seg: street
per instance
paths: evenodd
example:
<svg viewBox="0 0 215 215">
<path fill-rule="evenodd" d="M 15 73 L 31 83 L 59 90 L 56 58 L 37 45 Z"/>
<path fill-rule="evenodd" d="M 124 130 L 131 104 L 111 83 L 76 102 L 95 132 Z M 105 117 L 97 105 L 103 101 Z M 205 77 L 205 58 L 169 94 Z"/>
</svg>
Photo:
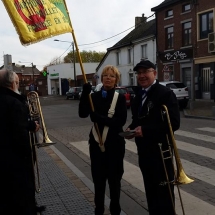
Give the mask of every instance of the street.
<svg viewBox="0 0 215 215">
<path fill-rule="evenodd" d="M 175 134 L 176 143 L 181 160 L 183 168 L 188 177 L 192 178 L 196 181 L 190 184 L 180 186 L 183 201 L 186 214 L 193 215 L 204 215 L 206 214 L 215 215 L 215 127 L 215 121 L 209 120 L 185 118 L 181 111 L 181 127 Z M 67 100 L 63 97 L 53 97 L 49 96 L 40 98 L 44 118 L 49 137 L 57 142 L 54 146 L 76 166 L 88 179 L 92 181 L 90 170 L 90 164 L 88 148 L 88 137 L 92 124 L 89 118 L 85 119 L 80 119 L 78 115 L 78 100 Z M 121 205 L 124 212 L 130 215 L 146 214 L 145 209 L 147 206 L 142 176 L 138 166 L 138 160 L 136 152 L 136 147 L 133 141 L 126 141 L 126 150 L 124 162 L 125 172 L 123 176 L 122 185 Z M 176 198 L 176 210 L 178 215 L 182 214 L 176 189 L 175 188 Z M 127 122 L 124 128 L 131 122 L 131 111 L 128 109 L 128 115 Z M 68 149 L 66 151 L 62 145 Z M 109 195 L 107 189 L 107 196 Z"/>
</svg>

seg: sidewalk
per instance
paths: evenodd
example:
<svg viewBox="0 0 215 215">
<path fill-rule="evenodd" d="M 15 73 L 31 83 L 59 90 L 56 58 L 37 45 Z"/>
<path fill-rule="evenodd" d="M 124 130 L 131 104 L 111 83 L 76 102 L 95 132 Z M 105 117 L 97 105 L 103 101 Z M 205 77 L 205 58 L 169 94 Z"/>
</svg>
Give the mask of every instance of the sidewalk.
<svg viewBox="0 0 215 215">
<path fill-rule="evenodd" d="M 94 194 L 82 182 L 65 164 L 54 152 L 50 147 L 45 147 L 37 150 L 38 152 L 38 162 L 40 178 L 41 188 L 41 192 L 36 195 L 37 202 L 39 206 L 46 205 L 46 210 L 40 214 L 45 215 L 79 215 L 94 214 L 94 208 L 93 204 Z"/>
<path fill-rule="evenodd" d="M 183 110 L 185 117 L 195 118 L 202 119 L 208 119 L 215 120 L 215 102 L 212 100 L 197 100 L 193 101 L 190 101 L 190 103 L 187 108 Z"/>
</svg>

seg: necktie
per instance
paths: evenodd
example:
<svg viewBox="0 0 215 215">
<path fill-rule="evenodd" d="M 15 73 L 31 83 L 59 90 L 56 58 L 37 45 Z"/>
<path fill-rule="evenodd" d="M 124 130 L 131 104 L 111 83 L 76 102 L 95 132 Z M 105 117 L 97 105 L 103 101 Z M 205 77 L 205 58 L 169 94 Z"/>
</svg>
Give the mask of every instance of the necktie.
<svg viewBox="0 0 215 215">
<path fill-rule="evenodd" d="M 143 99 L 141 99 L 143 103 L 144 98 L 145 99 L 147 91 L 145 90 L 141 90 L 141 93 L 142 97 L 141 98 Z"/>
<path fill-rule="evenodd" d="M 140 113 L 142 108 L 144 99 L 146 98 L 147 94 L 146 95 L 147 91 L 143 89 L 140 91 L 141 98 L 141 102 L 139 108 L 139 113 Z"/>
</svg>

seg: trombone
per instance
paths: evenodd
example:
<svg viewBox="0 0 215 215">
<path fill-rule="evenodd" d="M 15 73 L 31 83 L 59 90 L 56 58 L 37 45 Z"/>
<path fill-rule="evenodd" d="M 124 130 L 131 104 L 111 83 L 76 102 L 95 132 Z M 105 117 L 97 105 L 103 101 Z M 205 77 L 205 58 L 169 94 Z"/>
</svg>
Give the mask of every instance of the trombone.
<svg viewBox="0 0 215 215">
<path fill-rule="evenodd" d="M 29 132 L 30 141 L 32 157 L 33 168 L 33 172 L 35 181 L 35 190 L 38 194 L 41 191 L 40 184 L 39 170 L 38 166 L 37 153 L 36 147 L 38 148 L 47 146 L 55 144 L 55 143 L 50 140 L 47 133 L 43 116 L 39 99 L 38 93 L 34 91 L 32 91 L 27 94 L 27 100 L 29 111 L 30 116 L 32 121 L 40 121 L 41 123 L 41 128 L 43 135 L 43 139 L 42 143 L 38 143 L 38 139 L 37 138 L 36 133 L 33 133 Z M 36 174 L 37 176 L 37 184 L 36 181 Z M 35 170 L 35 165 L 36 167 L 36 173 Z M 35 160 L 35 164 L 34 166 L 34 162 Z"/>
<path fill-rule="evenodd" d="M 181 195 L 179 187 L 179 185 L 186 184 L 193 182 L 194 180 L 188 177 L 185 173 L 183 169 L 179 155 L 174 136 L 172 128 L 168 111 L 167 107 L 163 104 L 162 107 L 161 113 L 163 121 L 168 123 L 168 128 L 169 130 L 167 134 L 166 132 L 166 138 L 168 145 L 168 150 L 163 151 L 162 148 L 162 143 L 159 143 L 160 151 L 164 168 L 166 178 L 167 182 L 163 183 L 168 185 L 168 187 L 172 204 L 175 215 L 176 215 L 174 199 L 171 191 L 170 184 L 171 183 L 177 186 L 177 188 L 179 195 L 180 202 L 183 214 L 184 215 L 185 215 L 185 213 Z M 165 162 L 166 159 L 171 159 L 173 168 L 174 170 L 174 179 L 173 181 L 169 181 L 169 179 Z M 166 157 L 164 157 L 164 153 L 167 153 L 165 152 L 169 152 L 170 156 Z M 175 158 L 175 164 L 177 169 L 175 169 L 174 165 L 173 154 Z"/>
</svg>

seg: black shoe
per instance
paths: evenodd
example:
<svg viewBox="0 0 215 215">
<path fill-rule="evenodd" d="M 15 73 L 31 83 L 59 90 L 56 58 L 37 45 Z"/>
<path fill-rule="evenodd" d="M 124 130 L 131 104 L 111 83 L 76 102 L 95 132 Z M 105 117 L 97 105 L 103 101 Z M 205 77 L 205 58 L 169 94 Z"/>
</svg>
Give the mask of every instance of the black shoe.
<svg viewBox="0 0 215 215">
<path fill-rule="evenodd" d="M 36 212 L 41 212 L 45 211 L 46 207 L 47 206 L 36 206 Z"/>
</svg>

